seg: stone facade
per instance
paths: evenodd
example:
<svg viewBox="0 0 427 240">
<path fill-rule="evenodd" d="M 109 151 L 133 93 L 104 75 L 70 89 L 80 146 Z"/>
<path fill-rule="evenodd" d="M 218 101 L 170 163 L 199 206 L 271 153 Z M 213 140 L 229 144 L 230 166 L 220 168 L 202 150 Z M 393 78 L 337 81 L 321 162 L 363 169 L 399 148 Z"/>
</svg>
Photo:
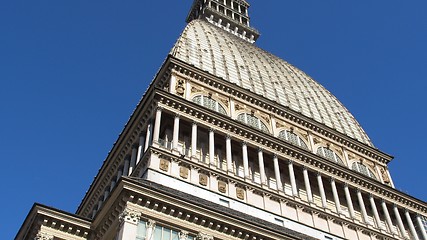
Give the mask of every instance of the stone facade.
<svg viewBox="0 0 427 240">
<path fill-rule="evenodd" d="M 195 0 L 188 19 L 189 23 L 125 127 L 84 198 L 75 215 L 35 204 L 17 235 L 17 239 L 137 239 L 155 240 L 162 236 L 183 240 L 244 239 L 414 239 L 427 240 L 425 227 L 427 212 L 426 203 L 396 190 L 387 167 L 392 157 L 375 148 L 362 128 L 347 110 L 323 87 L 298 69 L 253 45 L 259 35 L 258 31 L 249 26 L 248 2 L 241 0 Z M 288 89 L 302 89 L 301 104 L 291 97 L 299 94 Z M 192 45 L 188 39 L 199 44 Z"/>
</svg>

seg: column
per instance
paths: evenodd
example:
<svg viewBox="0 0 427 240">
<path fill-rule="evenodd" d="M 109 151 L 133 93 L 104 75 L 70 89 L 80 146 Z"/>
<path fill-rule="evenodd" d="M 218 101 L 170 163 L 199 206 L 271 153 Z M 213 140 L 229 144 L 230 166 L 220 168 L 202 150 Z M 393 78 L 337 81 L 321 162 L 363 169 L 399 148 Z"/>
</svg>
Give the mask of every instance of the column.
<svg viewBox="0 0 427 240">
<path fill-rule="evenodd" d="M 427 240 L 427 235 L 426 230 L 423 223 L 420 215 L 417 215 L 416 219 L 418 226 L 420 229 L 421 235 L 422 235 L 424 240 Z"/>
<path fill-rule="evenodd" d="M 214 135 L 214 129 L 210 128 L 209 131 L 209 159 L 210 165 L 215 165 L 214 154 L 215 156 L 215 152 Z M 218 167 L 218 165 L 215 166 Z"/>
<path fill-rule="evenodd" d="M 118 236 L 118 240 L 136 239 L 137 233 L 137 227 L 139 220 L 141 216 L 141 213 L 135 211 L 130 209 L 126 209 L 120 214 L 119 218 L 120 226 L 120 231 Z"/>
<path fill-rule="evenodd" d="M 382 200 L 381 204 L 384 214 L 386 218 L 386 221 L 390 231 L 390 233 L 395 233 L 394 230 L 394 229 L 390 215 L 386 204 L 384 200 Z"/>
<path fill-rule="evenodd" d="M 393 209 L 398 225 L 399 229 L 401 233 L 402 238 L 407 236 L 406 231 L 403 224 L 399 211 L 396 205 L 395 206 L 394 204 Z"/>
<path fill-rule="evenodd" d="M 338 193 L 336 186 L 336 183 L 334 178 L 331 178 L 331 184 L 333 196 L 336 208 L 337 213 L 340 214 L 341 212 L 341 206 Z"/>
<path fill-rule="evenodd" d="M 295 175 L 293 166 L 293 162 L 291 161 L 288 162 L 288 167 L 290 180 L 292 191 L 292 195 L 294 196 L 298 196 L 298 191 L 297 189 Z"/>
<path fill-rule="evenodd" d="M 275 175 L 276 181 L 276 185 L 278 190 L 283 191 L 283 187 L 281 179 L 279 166 L 278 159 L 277 155 L 275 154 L 274 153 L 273 159 Z"/>
<path fill-rule="evenodd" d="M 145 137 L 144 135 L 140 135 L 139 142 L 139 144 L 137 154 L 136 164 L 138 164 L 141 159 L 143 153 L 143 149 L 145 146 L 144 147 L 145 141 Z"/>
<path fill-rule="evenodd" d="M 405 212 L 405 216 L 407 221 L 412 235 L 415 240 L 419 240 L 419 238 L 414 225 L 412 219 L 408 210 L 406 208 Z"/>
<path fill-rule="evenodd" d="M 244 142 L 242 144 L 242 150 L 243 162 L 244 172 L 244 176 L 245 178 L 249 178 L 249 170 L 248 157 L 247 148 L 247 144 L 248 143 Z"/>
<path fill-rule="evenodd" d="M 158 143 L 159 139 L 160 131 L 161 120 L 162 112 L 162 108 L 158 107 L 156 111 L 155 121 L 154 125 L 153 140 L 154 143 Z M 147 126 L 147 136 L 149 131 L 149 129 Z M 149 139 L 148 137 L 147 139 Z"/>
<path fill-rule="evenodd" d="M 369 199 L 371 206 L 374 216 L 378 229 L 382 229 L 381 224 L 381 222 L 378 212 L 376 205 L 375 200 L 372 194 L 370 194 L 369 197 Z"/>
<path fill-rule="evenodd" d="M 367 224 L 369 224 L 368 217 L 365 205 L 363 199 L 362 193 L 361 193 L 360 189 L 357 189 L 357 197 L 359 202 L 359 206 L 360 206 L 363 218 L 363 221 Z"/>
<path fill-rule="evenodd" d="M 191 148 L 191 155 L 192 157 L 196 157 L 197 147 L 197 135 L 198 127 L 196 122 L 193 122 L 192 125 L 192 131 Z"/>
<path fill-rule="evenodd" d="M 318 185 L 321 197 L 322 202 L 322 206 L 323 208 L 327 208 L 327 205 L 326 196 L 323 184 L 322 177 L 320 173 L 318 173 L 317 176 Z"/>
<path fill-rule="evenodd" d="M 307 195 L 307 198 L 308 202 L 313 202 L 313 198 L 312 193 L 310 182 L 307 168 L 305 166 L 303 169 L 303 174 L 305 186 L 306 191 Z"/>
<path fill-rule="evenodd" d="M 260 178 L 261 185 L 265 185 L 267 184 L 266 180 L 265 169 L 263 155 L 263 150 L 260 148 L 258 148 L 258 160 L 259 164 Z"/>
<path fill-rule="evenodd" d="M 178 151 L 178 147 L 179 129 L 180 117 L 177 113 L 174 118 L 173 134 L 172 145 L 172 149 Z"/>
<path fill-rule="evenodd" d="M 233 172 L 232 154 L 231 145 L 231 139 L 230 135 L 227 135 L 226 138 L 226 155 L 227 167 L 227 171 L 229 172 Z"/>
<path fill-rule="evenodd" d="M 349 212 L 350 218 L 354 219 L 354 209 L 350 193 L 348 186 L 347 182 L 346 184 L 345 182 L 344 189 L 345 195 L 346 197 L 347 205 Z"/>
<path fill-rule="evenodd" d="M 124 163 L 123 171 L 123 175 L 126 176 L 130 175 L 129 174 L 130 157 L 131 156 L 126 156 Z"/>
<path fill-rule="evenodd" d="M 150 121 L 147 126 L 145 141 L 144 153 L 152 143 L 153 141 L 155 142 L 158 143 L 158 136 L 157 135 L 157 140 L 155 141 L 154 141 L 154 136 L 152 141 L 151 137 L 153 130 L 153 125 Z"/>
</svg>

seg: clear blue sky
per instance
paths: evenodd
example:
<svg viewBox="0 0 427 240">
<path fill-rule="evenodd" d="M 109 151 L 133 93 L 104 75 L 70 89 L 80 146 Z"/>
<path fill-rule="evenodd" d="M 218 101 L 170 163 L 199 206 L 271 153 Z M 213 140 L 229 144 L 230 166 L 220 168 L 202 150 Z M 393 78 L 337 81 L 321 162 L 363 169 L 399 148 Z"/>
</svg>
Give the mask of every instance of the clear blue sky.
<svg viewBox="0 0 427 240">
<path fill-rule="evenodd" d="M 50 0 L 28 1 L 0 1 L 0 157 L 2 165 L 0 239 L 13 239 L 33 203 L 38 202 L 68 211 L 74 212 L 134 108 L 185 25 L 185 18 L 193 0 L 138 1 L 134 0 L 120 1 L 56 1 Z M 427 50 L 427 4 L 426 0 L 328 1 L 251 0 L 252 23 L 262 34 L 257 45 L 285 59 L 306 72 L 337 96 L 354 115 L 379 149 L 396 157 L 389 166 L 397 188 L 425 201 L 427 197 L 426 187 L 427 179 L 426 134 Z"/>
</svg>

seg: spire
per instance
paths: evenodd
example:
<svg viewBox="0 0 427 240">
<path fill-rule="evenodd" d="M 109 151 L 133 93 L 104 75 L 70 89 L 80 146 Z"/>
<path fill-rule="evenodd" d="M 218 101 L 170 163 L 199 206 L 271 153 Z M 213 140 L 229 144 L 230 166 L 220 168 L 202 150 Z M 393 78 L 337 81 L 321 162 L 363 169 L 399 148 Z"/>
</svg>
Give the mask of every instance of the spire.
<svg viewBox="0 0 427 240">
<path fill-rule="evenodd" d="M 248 13 L 248 9 L 250 6 L 247 1 L 243 0 L 194 0 L 193 4 L 186 20 L 188 23 L 195 19 L 202 19 L 207 21 L 218 27 L 222 28 L 231 33 L 249 42 L 254 43 L 260 35 L 258 31 L 250 26 L 250 19 Z"/>
</svg>

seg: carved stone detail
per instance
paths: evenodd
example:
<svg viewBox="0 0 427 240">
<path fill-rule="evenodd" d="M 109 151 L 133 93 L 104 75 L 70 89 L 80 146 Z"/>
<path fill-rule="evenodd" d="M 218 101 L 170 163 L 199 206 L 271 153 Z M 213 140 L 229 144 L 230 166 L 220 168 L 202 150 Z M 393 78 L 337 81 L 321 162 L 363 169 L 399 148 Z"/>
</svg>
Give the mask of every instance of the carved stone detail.
<svg viewBox="0 0 427 240">
<path fill-rule="evenodd" d="M 387 172 L 384 168 L 380 168 L 381 175 L 384 182 L 384 183 L 389 184 L 390 184 L 390 178 L 388 176 Z"/>
<path fill-rule="evenodd" d="M 199 233 L 196 238 L 196 240 L 214 240 L 213 236 L 208 234 L 203 233 Z"/>
<path fill-rule="evenodd" d="M 46 233 L 38 233 L 34 239 L 35 240 L 53 240 L 54 238 L 55 237 L 51 235 Z"/>
<path fill-rule="evenodd" d="M 219 99 L 224 105 L 228 107 L 229 103 L 228 99 L 221 97 L 219 97 Z"/>
<path fill-rule="evenodd" d="M 235 110 L 237 111 L 242 110 L 245 108 L 239 104 L 235 104 Z"/>
<path fill-rule="evenodd" d="M 191 92 L 194 93 L 201 92 L 203 91 L 199 88 L 194 86 L 191 88 Z"/>
<path fill-rule="evenodd" d="M 187 240 L 188 238 L 188 234 L 190 234 L 186 231 L 182 230 L 182 231 L 178 233 L 179 239 L 180 240 Z"/>
<path fill-rule="evenodd" d="M 164 171 L 168 171 L 169 167 L 169 161 L 162 159 L 160 159 L 159 168 L 160 170 Z"/>
<path fill-rule="evenodd" d="M 120 214 L 119 219 L 119 220 L 122 224 L 125 221 L 135 223 L 135 224 L 139 222 L 141 215 L 141 213 L 137 211 L 132 209 L 127 208 Z"/>
<path fill-rule="evenodd" d="M 200 185 L 205 186 L 207 186 L 208 182 L 208 176 L 204 174 L 199 174 L 199 181 Z"/>
<path fill-rule="evenodd" d="M 218 188 L 219 192 L 224 193 L 226 193 L 227 183 L 223 181 L 218 181 Z"/>
<path fill-rule="evenodd" d="M 181 166 L 180 169 L 180 177 L 181 177 L 185 179 L 187 179 L 189 174 L 189 169 L 187 167 L 183 166 Z"/>
<path fill-rule="evenodd" d="M 177 94 L 180 96 L 184 96 L 185 90 L 185 86 L 184 88 L 185 82 L 183 79 L 178 79 L 177 82 L 175 89 Z"/>
<path fill-rule="evenodd" d="M 278 121 L 276 121 L 276 128 L 282 128 L 286 126 L 282 123 Z"/>
<path fill-rule="evenodd" d="M 262 119 L 263 119 L 268 123 L 270 123 L 270 117 L 263 114 L 261 115 L 260 115 Z"/>
<path fill-rule="evenodd" d="M 245 190 L 241 188 L 236 188 L 236 195 L 238 199 L 243 200 L 245 199 Z"/>
</svg>

